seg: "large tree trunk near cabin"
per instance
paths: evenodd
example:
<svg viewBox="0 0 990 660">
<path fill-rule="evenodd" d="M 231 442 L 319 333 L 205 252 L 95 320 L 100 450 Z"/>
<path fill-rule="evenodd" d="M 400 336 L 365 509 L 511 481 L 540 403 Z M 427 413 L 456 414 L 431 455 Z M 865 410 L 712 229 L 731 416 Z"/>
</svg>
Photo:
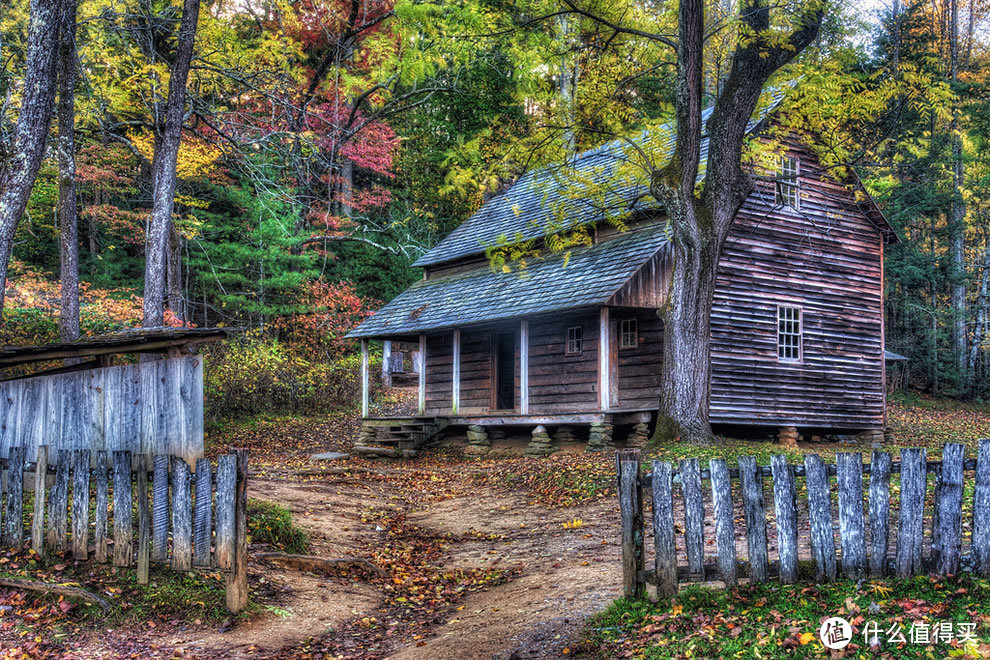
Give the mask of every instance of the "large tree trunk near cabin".
<svg viewBox="0 0 990 660">
<path fill-rule="evenodd" d="M 167 307 L 177 321 L 185 321 L 184 298 L 182 291 L 182 238 L 172 222 L 170 224 L 167 257 Z"/>
<path fill-rule="evenodd" d="M 675 99 L 676 134 L 673 153 L 668 164 L 652 176 L 651 191 L 667 211 L 674 250 L 672 283 L 662 315 L 665 321 L 663 382 L 656 436 L 661 441 L 677 437 L 693 443 L 706 443 L 712 439 L 709 417 L 711 372 L 710 339 L 711 312 L 719 259 L 733 219 L 754 186 L 742 164 L 743 144 L 747 128 L 768 78 L 815 40 L 823 17 L 821 8 L 804 11 L 788 38 L 782 41 L 770 31 L 770 7 L 760 0 L 748 3 L 740 19 L 755 36 L 739 44 L 733 54 L 731 67 L 707 124 L 709 142 L 706 175 L 700 194 L 697 190 L 703 132 L 702 119 L 705 20 L 703 0 L 681 0 L 678 7 L 677 88 Z"/>
<path fill-rule="evenodd" d="M 80 334 L 79 300 L 78 230 L 77 196 L 75 182 L 76 172 L 74 156 L 74 95 L 76 79 L 77 51 L 75 43 L 76 25 L 76 0 L 66 0 L 60 43 L 58 71 L 58 142 L 59 188 L 58 211 L 60 242 L 60 303 L 59 334 L 62 341 L 76 340 Z"/>
<path fill-rule="evenodd" d="M 157 141 L 152 165 L 153 197 L 153 207 L 146 239 L 146 259 L 143 310 L 143 327 L 162 327 L 164 320 L 164 301 L 166 281 L 166 255 L 171 228 L 176 182 L 176 169 L 185 109 L 186 87 L 192 58 L 200 5 L 200 0 L 184 0 L 177 40 L 175 58 L 170 77 L 164 124 L 161 135 Z"/>
<path fill-rule="evenodd" d="M 13 154 L 9 162 L 0 166 L 0 323 L 2 319 L 7 270 L 11 255 L 15 231 L 24 212 L 43 156 L 53 113 L 56 84 L 56 67 L 63 0 L 31 0 L 28 33 L 27 65 L 23 85 L 23 95 L 13 141 Z"/>
<path fill-rule="evenodd" d="M 710 327 L 711 309 L 717 271 L 717 255 L 703 245 L 687 246 L 675 245 L 673 277 L 669 304 L 660 312 L 664 322 L 664 354 L 662 382 L 666 384 L 662 391 L 660 407 L 661 413 L 657 426 L 657 436 L 665 440 L 677 438 L 696 443 L 707 442 L 711 435 L 709 422 L 710 386 Z"/>
</svg>

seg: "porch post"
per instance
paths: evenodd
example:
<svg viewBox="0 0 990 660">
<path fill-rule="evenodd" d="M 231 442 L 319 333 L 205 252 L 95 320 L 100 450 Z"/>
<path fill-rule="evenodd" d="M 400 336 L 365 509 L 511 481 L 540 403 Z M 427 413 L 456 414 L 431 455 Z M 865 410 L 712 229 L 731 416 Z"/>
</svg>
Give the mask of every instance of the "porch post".
<svg viewBox="0 0 990 660">
<path fill-rule="evenodd" d="M 383 340 L 382 365 L 382 376 L 383 384 L 387 387 L 392 387 L 391 368 L 391 340 Z"/>
<path fill-rule="evenodd" d="M 520 326 L 520 414 L 525 415 L 529 413 L 529 351 L 528 347 L 529 343 L 528 321 L 521 319 Z"/>
<path fill-rule="evenodd" d="M 460 329 L 453 329 L 452 352 L 452 386 L 451 411 L 455 416 L 458 412 L 460 395 L 461 353 L 461 333 Z"/>
<path fill-rule="evenodd" d="M 607 307 L 601 307 L 600 312 L 599 362 L 598 368 L 599 376 L 599 395 L 600 409 L 608 412 L 610 404 L 610 368 L 609 357 L 610 353 L 609 328 L 609 311 Z"/>
<path fill-rule="evenodd" d="M 420 333 L 419 338 L 419 342 L 420 364 L 418 378 L 418 414 L 422 416 L 425 412 L 426 398 L 426 337 L 425 333 Z"/>
<path fill-rule="evenodd" d="M 369 370 L 369 343 L 367 338 L 361 338 L 361 368 L 362 406 L 362 418 L 367 418 L 369 415 L 369 397 L 370 393 Z"/>
</svg>

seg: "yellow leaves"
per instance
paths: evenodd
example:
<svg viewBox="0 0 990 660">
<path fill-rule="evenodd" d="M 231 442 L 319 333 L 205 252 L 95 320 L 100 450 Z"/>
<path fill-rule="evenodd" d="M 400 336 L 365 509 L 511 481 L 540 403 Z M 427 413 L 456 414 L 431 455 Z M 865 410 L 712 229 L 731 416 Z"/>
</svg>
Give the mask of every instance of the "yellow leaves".
<svg viewBox="0 0 990 660">
<path fill-rule="evenodd" d="M 679 604 L 675 604 L 671 609 L 671 613 L 676 616 L 682 614 L 683 610 L 683 606 Z"/>
<path fill-rule="evenodd" d="M 813 632 L 806 632 L 801 634 L 799 638 L 799 643 L 803 646 L 808 644 L 814 640 L 816 636 Z"/>
<path fill-rule="evenodd" d="M 180 146 L 176 171 L 179 179 L 186 179 L 207 177 L 215 172 L 217 162 L 222 155 L 222 150 L 198 137 L 183 136 Z M 154 155 L 154 136 L 151 131 L 144 130 L 128 132 L 128 138 L 139 153 L 150 162 Z"/>
<path fill-rule="evenodd" d="M 566 521 L 562 523 L 564 529 L 578 529 L 584 526 L 584 522 L 580 519 L 576 518 L 571 521 Z"/>
</svg>

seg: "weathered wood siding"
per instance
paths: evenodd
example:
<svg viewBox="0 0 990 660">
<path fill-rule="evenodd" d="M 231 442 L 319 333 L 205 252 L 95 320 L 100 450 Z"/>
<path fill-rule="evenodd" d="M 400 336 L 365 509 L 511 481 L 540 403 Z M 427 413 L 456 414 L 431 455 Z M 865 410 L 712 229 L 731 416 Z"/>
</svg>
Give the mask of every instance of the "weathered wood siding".
<svg viewBox="0 0 990 660">
<path fill-rule="evenodd" d="M 491 405 L 492 367 L 491 345 L 492 335 L 487 331 L 474 331 L 464 330 L 461 336 L 461 365 L 460 414 L 480 413 L 488 411 Z"/>
<path fill-rule="evenodd" d="M 712 315 L 712 422 L 844 428 L 882 428 L 884 421 L 882 321 L 882 237 L 846 188 L 822 175 L 811 153 L 794 146 L 791 153 L 801 158 L 801 188 L 800 211 L 776 206 L 772 185 L 760 185 L 745 203 L 731 229 L 721 261 Z M 797 306 L 803 310 L 803 359 L 799 362 L 781 362 L 777 356 L 777 305 Z"/>
<path fill-rule="evenodd" d="M 616 320 L 615 332 L 619 331 L 621 319 L 637 318 L 639 343 L 635 348 L 625 348 L 619 347 L 617 355 L 618 365 L 618 408 L 623 409 L 635 408 L 654 409 L 658 407 L 662 381 L 663 343 L 663 323 L 654 310 L 612 310 L 612 315 Z"/>
<path fill-rule="evenodd" d="M 38 445 L 49 445 L 52 457 L 61 450 L 88 450 L 95 461 L 96 451 L 131 451 L 135 453 L 178 455 L 191 462 L 203 455 L 203 368 L 201 356 L 192 356 L 0 382 L 0 456 L 6 456 L 12 446 L 25 446 L 27 453 L 26 461 L 34 462 Z"/>
<path fill-rule="evenodd" d="M 442 415 L 450 413 L 452 400 L 452 361 L 453 357 L 451 333 L 427 335 L 425 364 L 426 370 L 426 415 Z"/>
<path fill-rule="evenodd" d="M 534 319 L 530 321 L 529 367 L 530 413 L 553 413 L 598 410 L 598 370 L 599 317 L 596 311 L 580 314 L 563 314 L 559 317 Z M 566 354 L 567 329 L 576 326 L 582 327 L 583 345 L 579 354 Z"/>
</svg>

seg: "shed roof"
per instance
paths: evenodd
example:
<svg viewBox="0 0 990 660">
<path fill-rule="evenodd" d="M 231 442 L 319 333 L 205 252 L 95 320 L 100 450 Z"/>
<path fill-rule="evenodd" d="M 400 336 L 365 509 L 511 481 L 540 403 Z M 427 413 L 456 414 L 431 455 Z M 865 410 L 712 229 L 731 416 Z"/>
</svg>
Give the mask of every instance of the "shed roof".
<svg viewBox="0 0 990 660">
<path fill-rule="evenodd" d="M 0 368 L 32 362 L 89 356 L 157 351 L 161 351 L 172 347 L 219 340 L 228 336 L 231 330 L 223 328 L 158 328 L 126 330 L 115 333 L 81 338 L 71 342 L 59 342 L 40 345 L 18 346 L 8 346 L 0 348 Z"/>
<path fill-rule="evenodd" d="M 587 306 L 602 305 L 654 255 L 667 244 L 667 235 L 655 226 L 625 233 L 612 240 L 572 250 L 566 264 L 564 252 L 530 262 L 525 269 L 515 269 L 508 273 L 497 272 L 484 268 L 447 276 L 418 281 L 351 332 L 348 337 L 387 337 Z"/>
</svg>

